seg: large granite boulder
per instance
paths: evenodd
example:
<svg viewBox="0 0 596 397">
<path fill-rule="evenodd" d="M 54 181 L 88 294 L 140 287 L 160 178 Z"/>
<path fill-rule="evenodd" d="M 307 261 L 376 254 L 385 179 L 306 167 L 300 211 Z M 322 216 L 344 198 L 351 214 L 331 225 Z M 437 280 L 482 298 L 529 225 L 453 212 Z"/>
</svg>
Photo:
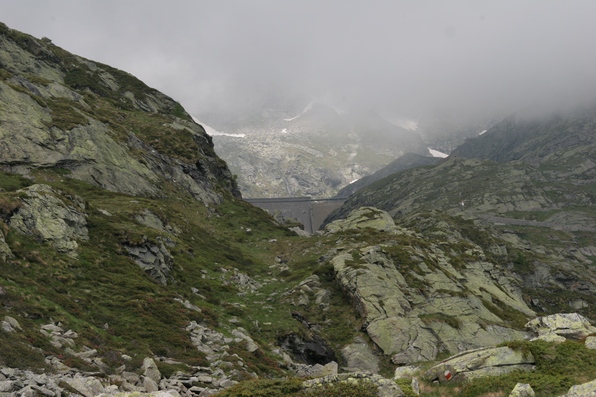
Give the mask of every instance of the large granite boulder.
<svg viewBox="0 0 596 397">
<path fill-rule="evenodd" d="M 589 320 L 577 313 L 560 313 L 536 318 L 526 323 L 526 328 L 537 335 L 533 340 L 542 340 L 552 342 L 562 342 L 568 339 L 577 340 L 581 340 L 592 334 L 596 334 L 596 327 L 592 326 Z"/>
<path fill-rule="evenodd" d="M 346 363 L 346 367 L 351 370 L 357 369 L 361 371 L 368 371 L 372 373 L 379 373 L 379 359 L 371 350 L 367 343 L 361 337 L 357 337 L 354 342 L 341 349 L 341 354 Z"/>
<path fill-rule="evenodd" d="M 84 201 L 80 197 L 72 195 L 66 196 L 44 184 L 36 184 L 19 190 L 21 205 L 14 215 L 9 219 L 9 226 L 20 233 L 32 236 L 43 242 L 49 242 L 57 251 L 65 253 L 71 256 L 76 256 L 78 245 L 77 240 L 88 240 L 88 233 Z"/>
<path fill-rule="evenodd" d="M 461 353 L 451 357 L 434 366 L 424 374 L 424 378 L 431 383 L 433 381 L 446 382 L 453 380 L 467 380 L 475 378 L 490 376 L 499 376 L 514 371 L 523 370 L 527 371 L 535 369 L 535 360 L 531 353 L 528 353 L 505 346 L 500 347 L 496 347 L 477 349 Z"/>
</svg>

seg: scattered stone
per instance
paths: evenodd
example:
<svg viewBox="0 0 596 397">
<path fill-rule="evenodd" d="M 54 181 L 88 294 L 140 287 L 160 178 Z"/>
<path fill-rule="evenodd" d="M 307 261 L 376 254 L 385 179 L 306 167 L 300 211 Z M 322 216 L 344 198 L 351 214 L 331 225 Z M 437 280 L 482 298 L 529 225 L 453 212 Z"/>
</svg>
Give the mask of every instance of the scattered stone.
<svg viewBox="0 0 596 397">
<path fill-rule="evenodd" d="M 259 349 L 259 347 L 250 336 L 247 335 L 247 331 L 243 328 L 238 328 L 232 331 L 232 335 L 242 340 L 246 341 L 246 350 L 250 353 L 251 353 Z"/>
<path fill-rule="evenodd" d="M 590 336 L 586 338 L 585 343 L 585 347 L 592 350 L 596 350 L 596 336 Z"/>
<path fill-rule="evenodd" d="M 514 388 L 511 392 L 509 396 L 510 397 L 533 397 L 535 396 L 535 392 L 529 384 L 517 383 Z"/>
<path fill-rule="evenodd" d="M 0 262 L 5 263 L 9 259 L 15 258 L 10 248 L 6 242 L 5 239 L 4 235 L 1 230 L 0 233 Z"/>
<path fill-rule="evenodd" d="M 419 371 L 421 367 L 417 366 L 400 366 L 402 367 L 397 367 L 394 372 L 394 379 L 410 378 L 411 377 L 417 372 Z"/>
<path fill-rule="evenodd" d="M 187 300 L 183 300 L 179 298 L 174 298 L 175 301 L 179 302 L 185 307 L 190 310 L 192 310 L 200 313 L 202 310 L 197 306 L 193 304 L 189 301 Z"/>
<path fill-rule="evenodd" d="M 565 395 L 560 397 L 591 397 L 596 396 L 596 380 L 594 380 L 583 384 L 572 386 Z"/>
<path fill-rule="evenodd" d="M 152 379 L 158 385 L 162 376 L 155 362 L 152 358 L 144 358 L 143 364 L 140 371 L 143 371 L 143 375 L 148 378 Z"/>
<path fill-rule="evenodd" d="M 420 395 L 420 388 L 418 379 L 415 377 L 413 377 L 411 382 L 411 386 L 412 390 L 415 395 Z"/>
<path fill-rule="evenodd" d="M 155 392 L 159 390 L 159 387 L 157 382 L 153 379 L 147 376 L 146 376 L 144 377 L 143 378 L 143 385 L 144 389 L 148 392 Z"/>
<path fill-rule="evenodd" d="M 311 365 L 304 365 L 296 364 L 297 368 L 296 373 L 298 377 L 308 377 L 321 378 L 338 374 L 338 364 L 334 361 L 333 361 L 324 365 L 319 364 Z"/>
<path fill-rule="evenodd" d="M 98 213 L 99 212 L 104 215 L 109 217 L 114 216 L 106 210 L 102 209 L 98 209 Z"/>
<path fill-rule="evenodd" d="M 3 331 L 11 333 L 22 329 L 19 324 L 14 318 L 7 316 L 5 316 L 4 320 L 0 322 L 0 327 Z"/>
<path fill-rule="evenodd" d="M 297 226 L 295 226 L 288 229 L 292 231 L 295 233 L 299 236 L 304 237 L 311 237 L 312 235 L 312 234 L 308 232 Z"/>
</svg>

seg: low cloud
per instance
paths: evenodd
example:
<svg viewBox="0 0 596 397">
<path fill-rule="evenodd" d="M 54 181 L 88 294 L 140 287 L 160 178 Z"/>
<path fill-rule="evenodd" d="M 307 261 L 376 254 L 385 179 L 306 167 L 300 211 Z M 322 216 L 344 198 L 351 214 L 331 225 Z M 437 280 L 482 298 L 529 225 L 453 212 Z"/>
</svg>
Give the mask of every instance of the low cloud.
<svg viewBox="0 0 596 397">
<path fill-rule="evenodd" d="M 192 113 L 226 112 L 283 100 L 288 93 L 293 96 L 333 95 L 347 106 L 369 106 L 384 112 L 414 118 L 436 108 L 448 108 L 463 114 L 499 114 L 526 109 L 554 109 L 596 99 L 596 53 L 593 49 L 593 40 L 596 35 L 596 2 L 577 0 L 570 2 L 548 0 L 483 2 L 473 1 L 316 1 L 308 0 L 194 1 L 108 0 L 83 2 L 71 0 L 6 0 L 1 20 L 10 27 L 41 37 L 46 36 L 69 51 L 126 70 L 178 100 Z"/>
</svg>

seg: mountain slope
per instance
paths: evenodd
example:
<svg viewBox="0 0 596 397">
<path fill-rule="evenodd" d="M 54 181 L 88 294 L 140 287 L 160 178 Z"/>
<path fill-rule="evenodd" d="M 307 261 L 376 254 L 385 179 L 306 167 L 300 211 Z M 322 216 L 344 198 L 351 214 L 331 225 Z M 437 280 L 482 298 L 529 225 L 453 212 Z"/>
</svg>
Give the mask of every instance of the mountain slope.
<svg viewBox="0 0 596 397">
<path fill-rule="evenodd" d="M 439 160 L 439 158 L 424 156 L 412 153 L 406 153 L 384 167 L 372 174 L 364 177 L 343 188 L 337 193 L 337 197 L 347 197 L 359 190 L 369 185 L 394 173 L 404 170 L 416 167 L 436 164 Z"/>
<path fill-rule="evenodd" d="M 42 40 L 11 30 L 4 25 L 0 27 L 0 64 L 2 68 L 0 79 L 1 128 L 0 165 L 5 171 L 26 173 L 30 170 L 56 167 L 66 169 L 71 176 L 111 190 L 131 194 L 159 195 L 160 184 L 174 181 L 180 187 L 206 202 L 218 202 L 224 190 L 239 196 L 238 191 L 224 162 L 215 156 L 211 140 L 200 125 L 195 124 L 179 104 L 125 72 L 69 54 L 46 39 Z"/>
<path fill-rule="evenodd" d="M 217 151 L 226 160 L 233 172 L 237 174 L 240 187 L 246 197 L 280 197 L 309 195 L 315 197 L 331 197 L 343 186 L 377 170 L 406 152 L 428 155 L 428 150 L 419 136 L 414 132 L 405 130 L 388 122 L 373 112 L 364 112 L 343 114 L 323 103 L 314 103 L 297 116 L 284 119 L 276 113 L 269 117 L 228 132 L 243 136 L 215 135 L 214 140 Z"/>
<path fill-rule="evenodd" d="M 484 134 L 475 138 L 469 139 L 451 153 L 455 156 L 483 159 L 504 162 L 515 160 L 523 160 L 529 163 L 536 163 L 548 158 L 548 154 L 574 147 L 592 145 L 596 143 L 596 109 L 587 107 L 540 118 L 526 118 L 518 116 L 513 116 L 498 123 L 491 128 Z"/>
<path fill-rule="evenodd" d="M 437 165 L 407 170 L 390 176 L 354 194 L 323 234 L 304 238 L 277 225 L 265 212 L 240 200 L 237 186 L 224 162 L 215 155 L 209 138 L 173 100 L 150 88 L 128 74 L 72 55 L 52 44 L 0 26 L 0 286 L 0 393 L 86 396 L 158 391 L 186 397 L 212 395 L 227 388 L 232 396 L 269 393 L 265 384 L 278 391 L 272 395 L 303 395 L 304 382 L 293 377 L 318 377 L 339 371 L 351 372 L 331 379 L 358 378 L 371 381 L 358 388 L 401 395 L 400 386 L 375 374 L 392 375 L 397 366 L 440 359 L 468 348 L 484 347 L 507 341 L 524 352 L 525 322 L 539 314 L 573 310 L 594 316 L 594 164 L 594 146 L 574 146 L 551 154 L 538 165 L 516 162 L 503 164 L 453 157 Z M 319 108 L 316 119 L 337 127 L 347 120 L 332 109 Z M 385 140 L 386 122 L 367 115 L 371 134 Z M 341 386 L 317 389 L 320 396 L 333 395 Z M 328 135 L 310 134 L 309 140 L 327 142 Z M 431 380 L 423 386 L 436 394 Z"/>
<path fill-rule="evenodd" d="M 594 317 L 592 297 L 588 292 L 596 286 L 594 264 L 596 220 L 594 183 L 596 179 L 596 147 L 593 142 L 594 133 L 593 114 L 582 113 L 576 117 L 570 116 L 562 122 L 559 118 L 530 123 L 527 135 L 519 124 L 513 135 L 505 134 L 509 121 L 499 125 L 480 137 L 469 141 L 454 153 L 478 153 L 503 160 L 512 156 L 533 162 L 515 161 L 501 163 L 451 156 L 436 166 L 408 170 L 395 174 L 375 183 L 351 196 L 346 203 L 330 220 L 344 217 L 357 207 L 372 206 L 388 211 L 400 224 L 432 224 L 443 214 L 450 217 L 452 225 L 459 218 L 472 221 L 476 232 L 468 231 L 468 238 L 474 241 L 501 241 L 507 252 L 505 264 L 512 267 L 523 282 L 524 294 L 541 310 L 569 310 L 580 306 L 588 316 Z M 569 142 L 559 150 L 549 145 L 556 139 L 556 143 Z"/>
</svg>

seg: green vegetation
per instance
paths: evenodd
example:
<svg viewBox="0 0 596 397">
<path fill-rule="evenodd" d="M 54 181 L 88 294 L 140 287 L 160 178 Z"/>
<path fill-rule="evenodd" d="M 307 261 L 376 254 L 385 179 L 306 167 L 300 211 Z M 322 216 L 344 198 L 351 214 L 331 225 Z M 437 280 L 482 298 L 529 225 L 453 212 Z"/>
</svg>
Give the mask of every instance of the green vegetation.
<svg viewBox="0 0 596 397">
<path fill-rule="evenodd" d="M 287 396 L 296 397 L 307 397 L 311 396 L 330 397 L 376 397 L 376 388 L 370 381 L 348 382 L 344 382 L 329 384 L 325 384 L 321 386 L 303 390 L 301 386 L 302 381 L 298 379 L 293 378 L 287 379 L 265 380 L 267 379 L 246 381 L 232 387 L 218 394 L 217 397 L 283 397 Z"/>
<path fill-rule="evenodd" d="M 459 318 L 452 316 L 446 315 L 442 313 L 430 313 L 424 314 L 419 316 L 420 319 L 427 324 L 434 322 L 441 322 L 446 324 L 455 329 L 461 329 L 462 322 Z"/>
<path fill-rule="evenodd" d="M 66 100 L 61 98 L 55 98 L 46 102 L 51 111 L 51 122 L 45 123 L 49 127 L 56 127 L 62 130 L 68 131 L 80 125 L 88 124 L 88 120 L 77 107 L 73 107 L 73 101 Z"/>
<path fill-rule="evenodd" d="M 131 355 L 135 360 L 129 365 L 140 364 L 142 357 L 153 354 L 174 357 L 188 365 L 206 365 L 203 356 L 191 345 L 186 327 L 191 320 L 217 327 L 222 319 L 235 315 L 219 305 L 238 291 L 231 285 L 223 285 L 217 277 L 219 267 L 236 268 L 251 275 L 265 273 L 275 254 L 267 242 L 270 237 L 286 238 L 291 232 L 277 227 L 265 213 L 245 203 L 230 200 L 214 210 L 222 213 L 217 216 L 202 204 L 188 197 L 174 196 L 160 200 L 132 197 L 106 191 L 79 181 L 64 177 L 64 169 L 47 169 L 35 174 L 38 179 L 34 181 L 15 175 L 0 173 L 2 212 L 5 216 L 19 206 L 12 191 L 35 182 L 46 183 L 68 194 L 77 194 L 85 200 L 90 242 L 80 242 L 79 256 L 77 260 L 58 253 L 52 248 L 4 227 L 6 240 L 16 258 L 4 265 L 0 285 L 4 294 L 0 296 L 4 303 L 0 308 L 0 317 L 10 315 L 27 324 L 26 340 L 40 340 L 39 327 L 51 320 L 63 322 L 65 329 L 72 329 L 80 335 L 75 343 L 97 349 L 101 358 L 111 358 L 114 367 L 124 364 L 113 351 Z M 133 218 L 147 208 L 181 231 L 180 237 L 169 236 L 175 243 L 172 253 L 176 266 L 172 269 L 170 283 L 166 286 L 159 286 L 131 260 L 122 244 L 137 244 L 145 240 L 154 241 L 165 233 L 139 224 Z M 20 356 L 16 353 L 21 345 L 7 339 L 0 339 L 0 350 L 7 352 L 5 360 L 12 363 L 22 363 L 27 367 L 43 368 L 44 364 L 38 353 Z M 182 297 L 201 307 L 201 313 L 186 309 L 173 298 Z M 43 347 L 45 354 L 61 355 L 61 351 L 46 343 Z M 190 286 L 198 287 L 205 300 L 191 293 Z M 255 302 L 248 307 L 254 313 L 263 306 Z M 287 313 L 288 323 L 295 321 Z M 109 212 L 111 216 L 104 215 L 99 209 Z M 254 228 L 254 233 L 245 232 L 250 227 Z M 54 171 L 59 178 L 51 177 Z M 210 276 L 206 279 L 203 270 Z"/>
<path fill-rule="evenodd" d="M 466 397 L 484 395 L 501 392 L 508 393 L 518 382 L 530 384 L 537 396 L 557 396 L 563 394 L 573 385 L 587 382 L 596 378 L 596 351 L 587 349 L 581 342 L 567 341 L 560 344 L 552 344 L 541 341 L 529 342 L 525 341 L 506 344 L 512 347 L 531 352 L 536 360 L 536 370 L 532 372 L 517 372 L 497 377 L 478 379 L 462 385 L 458 395 Z"/>
<path fill-rule="evenodd" d="M 400 224 L 418 233 L 396 235 L 372 230 L 351 230 L 328 236 L 299 237 L 276 224 L 265 212 L 222 191 L 224 203 L 206 205 L 196 200 L 173 182 L 159 181 L 159 197 L 134 197 L 112 192 L 72 178 L 68 165 L 29 170 L 28 177 L 0 172 L 0 233 L 14 257 L 3 252 L 0 276 L 0 318 L 15 317 L 23 329 L 13 334 L 0 332 L 0 365 L 49 371 L 43 357 L 54 355 L 66 364 L 87 371 L 95 370 L 88 363 L 56 346 L 39 329 L 51 321 L 77 333 L 75 352 L 83 346 L 95 349 L 111 372 L 124 364 L 127 370 L 138 371 L 144 356 L 172 357 L 180 363 L 157 363 L 164 376 L 210 364 L 191 342 L 186 326 L 194 321 L 228 336 L 235 327 L 244 327 L 260 348 L 248 353 L 245 342 L 231 342 L 226 353 L 242 358 L 243 364 L 231 364 L 239 380 L 250 379 L 255 372 L 261 379 L 240 383 L 219 395 L 225 396 L 373 396 L 374 388 L 370 383 L 341 383 L 304 391 L 298 379 L 283 379 L 287 374 L 274 347 L 284 336 L 295 335 L 304 339 L 320 337 L 336 352 L 361 335 L 377 355 L 379 351 L 363 331 L 364 319 L 338 282 L 330 257 L 339 252 L 352 254 L 346 265 L 362 273 L 375 264 L 364 264 L 360 249 L 375 245 L 407 280 L 402 292 L 413 306 L 419 305 L 411 297 L 468 296 L 467 290 L 434 289 L 424 272 L 450 266 L 457 270 L 444 276 L 465 286 L 466 268 L 473 262 L 488 262 L 487 271 L 496 280 L 502 275 L 493 273 L 492 264 L 518 275 L 529 276 L 560 260 L 566 267 L 546 269 L 555 281 L 546 287 L 523 289 L 525 302 L 534 301 L 552 311 L 568 311 L 571 303 L 593 319 L 596 314 L 596 298 L 577 286 L 578 273 L 594 270 L 596 257 L 575 259 L 560 247 L 592 247 L 594 236 L 588 231 L 573 232 L 513 224 L 495 227 L 473 217 L 459 204 L 463 197 L 478 208 L 499 207 L 498 214 L 520 220 L 544 221 L 568 213 L 587 220 L 594 216 L 594 188 L 587 172 L 578 191 L 578 203 L 561 205 L 572 185 L 567 180 L 544 192 L 545 183 L 529 177 L 556 174 L 558 163 L 545 164 L 538 170 L 519 164 L 510 166 L 453 158 L 437 166 L 405 171 L 378 182 L 349 201 L 352 206 L 371 204 L 400 216 Z M 108 128 L 110 136 L 146 165 L 152 156 L 163 155 L 184 163 L 187 171 L 213 175 L 220 187 L 233 186 L 233 182 L 221 177 L 225 163 L 214 155 L 212 139 L 199 131 L 180 127 L 191 119 L 182 106 L 125 72 L 81 59 L 45 41 L 11 30 L 0 23 L 0 33 L 45 62 L 57 64 L 65 86 L 75 91 L 77 100 L 39 95 L 6 69 L 0 69 L 0 80 L 18 92 L 28 95 L 51 114 L 45 126 L 68 131 L 97 120 Z M 573 341 L 554 346 L 543 342 L 517 342 L 508 345 L 537 357 L 537 371 L 445 386 L 425 385 L 423 395 L 458 395 L 469 396 L 507 393 L 517 381 L 529 382 L 539 395 L 562 394 L 570 385 L 596 378 L 596 353 Z M 45 183 L 60 191 L 63 202 L 72 206 L 76 194 L 84 203 L 89 241 L 78 241 L 77 258 L 63 254 L 34 237 L 21 235 L 8 225 L 10 217 L 24 205 L 19 189 L 35 183 Z M 126 248 L 154 246 L 163 242 L 174 260 L 165 285 L 160 284 L 136 264 Z M 553 202 L 538 211 L 504 211 L 515 206 L 506 200 L 516 190 L 544 196 Z M 522 329 L 528 318 L 495 299 L 484 299 L 484 306 L 513 328 Z M 428 313 L 418 316 L 425 324 L 444 323 L 459 330 L 463 320 L 441 313 Z M 414 193 L 421 174 L 428 173 L 423 191 L 405 207 L 401 204 Z M 51 84 L 46 78 L 24 73 L 22 77 L 38 88 Z M 394 367 L 389 357 L 380 357 L 382 375 L 388 376 Z M 511 170 L 524 176 L 513 186 L 502 182 Z M 316 297 L 303 281 L 310 278 L 322 294 Z M 490 254 L 491 247 L 506 245 L 508 253 Z M 500 240 L 504 235 L 524 241 L 521 245 Z M 544 253 L 531 252 L 525 244 L 544 247 Z M 398 381 L 409 397 L 413 392 L 405 380 Z M 365 148 L 357 156 L 373 157 L 373 152 Z M 139 220 L 148 212 L 153 222 Z M 125 362 L 122 354 L 133 357 Z M 389 161 L 377 155 L 379 162 Z"/>
</svg>

